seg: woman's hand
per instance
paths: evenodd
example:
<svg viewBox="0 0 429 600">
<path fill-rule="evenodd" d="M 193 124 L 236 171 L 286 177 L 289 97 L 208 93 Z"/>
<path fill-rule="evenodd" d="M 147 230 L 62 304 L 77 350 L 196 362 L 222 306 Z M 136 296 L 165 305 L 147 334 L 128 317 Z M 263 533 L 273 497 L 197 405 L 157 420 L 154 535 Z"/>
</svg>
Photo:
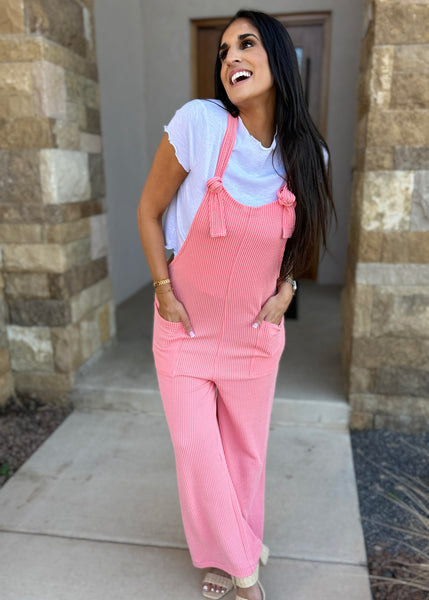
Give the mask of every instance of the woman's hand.
<svg viewBox="0 0 429 600">
<path fill-rule="evenodd" d="M 169 275 L 164 246 L 165 242 L 162 227 L 162 216 L 175 193 L 188 174 L 178 161 L 173 146 L 169 143 L 168 136 L 165 132 L 157 151 L 140 199 L 137 214 L 139 231 L 143 248 L 154 281 L 168 279 Z M 170 286 L 163 285 L 156 288 L 155 292 L 159 303 L 159 314 L 164 319 L 173 322 L 182 322 L 188 334 L 193 338 L 193 334 L 187 313 L 182 304 L 176 299 Z"/>
<path fill-rule="evenodd" d="M 293 296 L 292 285 L 286 282 L 281 285 L 277 294 L 270 297 L 261 309 L 260 313 L 257 316 L 254 323 L 254 327 L 258 327 L 264 320 L 275 324 L 279 325 L 284 314 L 292 300 Z"/>
<path fill-rule="evenodd" d="M 172 322 L 182 322 L 186 331 L 190 337 L 195 337 L 188 315 L 184 306 L 174 295 L 172 289 L 168 292 L 160 292 L 157 296 L 159 305 L 158 312 L 163 319 Z"/>
</svg>

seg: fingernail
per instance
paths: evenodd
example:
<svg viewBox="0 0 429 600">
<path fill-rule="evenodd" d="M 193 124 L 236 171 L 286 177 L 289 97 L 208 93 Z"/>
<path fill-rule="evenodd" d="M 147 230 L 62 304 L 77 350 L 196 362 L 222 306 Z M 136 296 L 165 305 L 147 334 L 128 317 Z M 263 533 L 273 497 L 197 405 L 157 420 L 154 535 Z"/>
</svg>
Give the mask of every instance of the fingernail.
<svg viewBox="0 0 429 600">
<path fill-rule="evenodd" d="M 195 334 L 192 330 L 191 332 L 190 330 L 189 335 L 191 338 L 195 337 Z"/>
<path fill-rule="evenodd" d="M 251 326 L 254 328 L 258 328 L 259 324 L 256 322 Z"/>
</svg>

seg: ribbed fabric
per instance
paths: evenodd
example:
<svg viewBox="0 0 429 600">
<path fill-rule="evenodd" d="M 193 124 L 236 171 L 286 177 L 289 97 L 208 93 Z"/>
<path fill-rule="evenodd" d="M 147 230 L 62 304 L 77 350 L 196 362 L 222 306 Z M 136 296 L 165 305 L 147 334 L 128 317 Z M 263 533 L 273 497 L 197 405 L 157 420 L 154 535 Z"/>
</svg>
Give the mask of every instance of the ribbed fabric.
<svg viewBox="0 0 429 600">
<path fill-rule="evenodd" d="M 161 394 L 175 452 L 180 500 L 185 532 L 194 565 L 198 567 L 218 567 L 237 577 L 246 577 L 254 571 L 261 551 L 264 511 L 265 462 L 269 423 L 279 360 L 285 343 L 283 318 L 280 326 L 264 321 L 257 329 L 252 326 L 263 304 L 274 294 L 287 238 L 292 235 L 295 222 L 295 197 L 285 186 L 278 191 L 276 201 L 257 207 L 243 205 L 229 195 L 223 187 L 222 177 L 235 143 L 237 120 L 229 115 L 215 174 L 207 183 L 207 191 L 180 251 L 168 267 L 175 295 L 185 305 L 196 337 L 188 337 L 182 323 L 168 322 L 160 316 L 155 296 L 153 350 Z"/>
<path fill-rule="evenodd" d="M 178 487 L 183 525 L 193 563 L 197 568 L 216 567 L 238 577 L 246 577 L 255 571 L 261 553 L 263 533 L 266 452 L 276 372 L 267 376 L 250 380 L 220 380 L 215 383 L 209 380 L 187 376 L 175 376 L 159 375 L 159 386 L 175 454 Z"/>
</svg>

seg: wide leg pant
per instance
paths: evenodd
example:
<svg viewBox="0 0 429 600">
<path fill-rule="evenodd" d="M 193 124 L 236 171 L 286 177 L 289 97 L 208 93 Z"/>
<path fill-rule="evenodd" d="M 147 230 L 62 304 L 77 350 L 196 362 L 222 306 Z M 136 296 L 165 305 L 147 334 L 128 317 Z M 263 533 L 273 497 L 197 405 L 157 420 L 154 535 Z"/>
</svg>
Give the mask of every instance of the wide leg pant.
<svg viewBox="0 0 429 600">
<path fill-rule="evenodd" d="M 267 376 L 252 379 L 214 381 L 183 375 L 166 375 L 158 372 L 158 381 L 175 454 L 179 495 L 184 528 L 194 567 L 218 567 L 237 577 L 245 577 L 253 573 L 258 563 L 262 545 L 264 512 L 265 470 L 269 427 L 277 370 Z"/>
</svg>

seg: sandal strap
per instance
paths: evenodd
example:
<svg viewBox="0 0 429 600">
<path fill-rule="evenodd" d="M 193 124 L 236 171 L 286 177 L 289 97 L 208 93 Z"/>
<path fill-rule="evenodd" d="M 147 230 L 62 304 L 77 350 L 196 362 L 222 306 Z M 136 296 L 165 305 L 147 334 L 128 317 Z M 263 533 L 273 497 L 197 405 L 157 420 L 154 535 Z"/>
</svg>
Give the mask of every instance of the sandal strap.
<svg viewBox="0 0 429 600">
<path fill-rule="evenodd" d="M 270 551 L 268 547 L 264 544 L 262 544 L 262 548 L 260 558 L 260 563 L 265 567 L 268 561 Z"/>
<path fill-rule="evenodd" d="M 242 578 L 233 576 L 232 578 L 233 584 L 234 582 L 235 587 L 247 588 L 252 586 L 258 581 L 259 577 L 259 564 L 258 564 L 254 572 L 250 575 Z"/>
<path fill-rule="evenodd" d="M 231 590 L 233 586 L 233 583 L 231 578 L 223 576 L 219 574 L 208 571 L 203 579 L 203 584 L 207 583 L 208 584 L 217 585 L 217 586 L 226 588 L 229 590 Z"/>
<path fill-rule="evenodd" d="M 265 592 L 260 582 L 258 580 L 258 584 L 262 595 L 262 600 L 265 600 L 266 596 L 265 597 Z M 236 600 L 247 600 L 240 596 L 236 596 L 235 599 Z"/>
</svg>

